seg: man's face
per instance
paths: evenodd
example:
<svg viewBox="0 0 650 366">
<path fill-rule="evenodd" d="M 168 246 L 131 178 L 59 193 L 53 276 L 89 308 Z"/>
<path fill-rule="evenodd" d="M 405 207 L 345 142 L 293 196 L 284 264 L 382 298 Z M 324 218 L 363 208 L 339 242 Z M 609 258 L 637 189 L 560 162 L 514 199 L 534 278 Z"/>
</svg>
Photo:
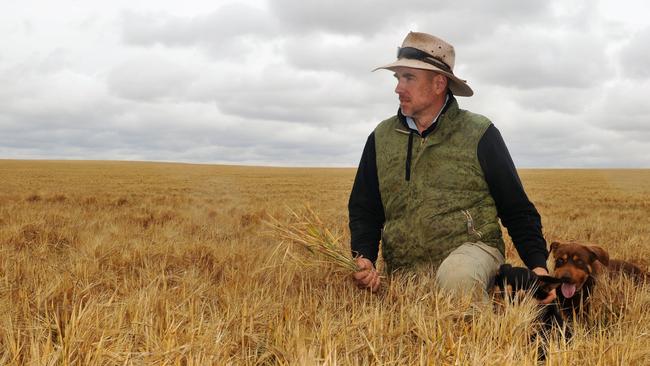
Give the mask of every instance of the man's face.
<svg viewBox="0 0 650 366">
<path fill-rule="evenodd" d="M 404 67 L 396 67 L 394 75 L 397 81 L 397 85 L 395 91 L 399 97 L 401 111 L 406 116 L 416 118 L 423 115 L 426 116 L 434 109 L 439 108 L 439 98 L 444 96 L 446 85 L 446 79 L 443 75 L 437 74 L 431 71 Z"/>
</svg>

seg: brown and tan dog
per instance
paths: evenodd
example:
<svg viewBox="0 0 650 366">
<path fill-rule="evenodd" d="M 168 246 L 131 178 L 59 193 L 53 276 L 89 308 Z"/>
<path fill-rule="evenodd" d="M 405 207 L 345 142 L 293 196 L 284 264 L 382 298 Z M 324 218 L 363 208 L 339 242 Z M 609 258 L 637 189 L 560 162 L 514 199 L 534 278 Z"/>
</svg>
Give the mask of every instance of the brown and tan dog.
<svg viewBox="0 0 650 366">
<path fill-rule="evenodd" d="M 645 282 L 649 277 L 648 273 L 632 263 L 620 260 L 610 259 L 609 255 L 603 248 L 593 245 L 586 245 L 573 242 L 556 242 L 551 243 L 551 252 L 555 260 L 555 265 L 553 276 L 559 279 L 563 282 L 557 295 L 561 310 L 566 318 L 571 319 L 574 315 L 583 316 L 587 314 L 589 309 L 589 297 L 593 290 L 598 276 L 606 271 L 626 275 L 638 282 Z"/>
</svg>

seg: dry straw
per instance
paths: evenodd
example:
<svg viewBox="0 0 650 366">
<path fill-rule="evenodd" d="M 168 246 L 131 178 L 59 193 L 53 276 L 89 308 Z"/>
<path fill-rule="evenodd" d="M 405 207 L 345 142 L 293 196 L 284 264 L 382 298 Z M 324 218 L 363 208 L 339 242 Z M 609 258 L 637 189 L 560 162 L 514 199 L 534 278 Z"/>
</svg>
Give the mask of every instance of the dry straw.
<svg viewBox="0 0 650 366">
<path fill-rule="evenodd" d="M 289 251 L 293 245 L 304 249 L 317 257 L 315 261 L 310 260 L 304 261 L 292 255 L 292 257 L 302 263 L 307 264 L 322 263 L 331 265 L 335 268 L 347 272 L 357 272 L 359 269 L 354 259 L 351 255 L 349 249 L 344 247 L 341 243 L 341 236 L 333 234 L 323 223 L 317 214 L 311 208 L 306 207 L 303 212 L 299 213 L 288 208 L 290 215 L 290 222 L 282 222 L 271 215 L 267 224 L 271 227 L 281 240 L 276 251 L 281 247 L 287 244 L 290 244 L 285 253 L 291 255 Z"/>
</svg>

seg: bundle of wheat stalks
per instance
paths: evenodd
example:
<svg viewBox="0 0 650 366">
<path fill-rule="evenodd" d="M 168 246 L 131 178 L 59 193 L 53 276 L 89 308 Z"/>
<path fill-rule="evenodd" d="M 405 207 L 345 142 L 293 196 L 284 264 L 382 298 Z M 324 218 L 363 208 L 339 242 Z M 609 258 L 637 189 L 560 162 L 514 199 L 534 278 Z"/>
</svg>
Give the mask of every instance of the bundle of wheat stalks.
<svg viewBox="0 0 650 366">
<path fill-rule="evenodd" d="M 350 273 L 358 271 L 358 267 L 348 248 L 341 244 L 341 236 L 333 234 L 323 223 L 316 213 L 311 208 L 306 207 L 304 211 L 300 213 L 289 209 L 291 219 L 287 222 L 283 222 L 271 216 L 267 224 L 271 227 L 281 240 L 276 251 L 281 247 L 287 244 L 305 249 L 310 253 L 316 256 L 315 261 L 310 260 L 308 264 L 319 263 L 328 264 L 341 271 Z M 296 260 L 301 261 L 300 259 L 292 255 L 288 250 L 284 252 L 293 256 Z"/>
</svg>

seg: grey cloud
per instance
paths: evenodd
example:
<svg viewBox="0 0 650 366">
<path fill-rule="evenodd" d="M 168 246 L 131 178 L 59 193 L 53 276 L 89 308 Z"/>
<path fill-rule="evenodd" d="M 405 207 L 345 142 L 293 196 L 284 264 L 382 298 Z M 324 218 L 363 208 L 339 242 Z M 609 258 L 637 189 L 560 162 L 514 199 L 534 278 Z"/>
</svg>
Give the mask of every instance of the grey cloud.
<svg viewBox="0 0 650 366">
<path fill-rule="evenodd" d="M 383 63 L 391 62 L 395 55 L 396 45 L 386 42 L 381 38 L 368 39 L 356 36 L 338 36 L 320 33 L 316 34 L 291 37 L 285 40 L 283 51 L 288 60 L 293 66 L 305 70 L 331 70 L 357 76 L 369 74 L 371 70 Z"/>
<path fill-rule="evenodd" d="M 621 135 L 573 118 L 563 118 L 551 115 L 539 115 L 541 121 L 537 123 L 532 119 L 528 120 L 525 124 L 504 134 L 511 153 L 515 159 L 516 165 L 524 167 L 608 167 L 646 166 L 650 163 L 650 158 L 637 156 L 630 159 L 626 157 L 627 153 L 626 138 Z"/>
<path fill-rule="evenodd" d="M 74 72 L 66 69 L 54 71 L 37 68 L 32 68 L 27 72 L 20 74 L 1 73 L 0 78 L 3 82 L 3 94 L 0 100 L 0 146 L 11 147 L 15 152 L 14 156 L 33 156 L 35 151 L 41 151 L 41 157 L 61 156 L 67 154 L 71 157 L 86 158 L 102 151 L 106 154 L 103 158 L 110 158 L 110 150 L 130 145 L 135 151 L 148 145 L 148 141 L 156 141 L 156 129 L 170 112 L 171 108 L 163 105 L 157 119 L 137 103 L 119 100 L 111 96 L 102 82 L 94 77 Z M 183 125 L 179 120 L 174 121 L 179 128 Z M 143 131 L 140 139 L 135 138 L 139 131 Z"/>
<path fill-rule="evenodd" d="M 621 52 L 621 62 L 623 74 L 629 78 L 633 78 L 650 79 L 650 68 L 647 66 L 650 65 L 650 49 L 648 48 L 650 44 L 650 27 L 634 35 Z"/>
<path fill-rule="evenodd" d="M 345 126 L 335 129 L 282 122 L 272 122 L 236 116 L 224 116 L 211 104 L 190 102 L 164 103 L 145 103 L 131 100 L 119 101 L 107 97 L 103 103 L 95 104 L 96 112 L 70 105 L 65 111 L 57 110 L 53 104 L 31 104 L 38 113 L 16 108 L 8 115 L 0 111 L 0 121 L 7 119 L 14 122 L 0 124 L 0 145 L 3 156 L 52 158 L 63 157 L 113 159 L 163 160 L 217 162 L 299 165 L 346 165 L 357 152 L 355 138 L 346 133 Z M 52 123 L 51 119 L 43 120 L 43 116 L 49 116 L 62 122 Z"/>
<path fill-rule="evenodd" d="M 390 0 L 366 0 L 354 1 L 338 0 L 330 1 L 308 0 L 304 1 L 282 0 L 271 0 L 270 9 L 279 19 L 291 29 L 298 29 L 304 31 L 324 31 L 330 33 L 364 35 L 369 38 L 388 28 L 400 27 L 406 24 L 417 24 L 419 27 L 445 29 L 437 22 L 448 19 L 453 28 L 459 28 L 465 31 L 479 30 L 478 24 L 482 25 L 486 23 L 473 23 L 471 28 L 463 28 L 455 23 L 462 21 L 466 14 L 471 13 L 480 14 L 483 20 L 496 18 L 518 22 L 528 22 L 532 19 L 548 14 L 549 5 L 544 2 L 524 2 L 513 0 L 506 0 L 486 2 L 479 0 L 465 1 L 460 7 L 456 2 L 416 0 L 397 2 Z"/>
<path fill-rule="evenodd" d="M 289 0 L 270 0 L 268 11 L 237 3 L 222 6 L 209 14 L 189 18 L 157 13 L 124 12 L 121 18 L 123 38 L 127 44 L 146 46 L 158 44 L 174 47 L 184 47 L 199 45 L 206 48 L 212 56 L 219 58 L 241 58 L 241 53 L 254 51 L 258 40 L 268 41 L 315 34 L 329 34 L 361 37 L 367 40 L 384 37 L 391 50 L 399 44 L 408 30 L 428 31 L 444 36 L 440 31 L 446 30 L 448 35 L 458 35 L 453 40 L 460 41 L 468 34 L 475 36 L 493 32 L 493 24 L 529 24 L 540 21 L 550 15 L 550 5 L 545 2 L 525 2 L 510 0 L 490 2 L 476 0 L 466 1 L 462 7 L 443 1 L 413 0 L 399 3 L 389 0 L 364 0 L 351 2 L 342 0 L 324 2 L 316 0 L 297 1 Z M 315 49 L 318 43 L 307 44 L 308 48 Z"/>
<path fill-rule="evenodd" d="M 55 72 L 42 73 L 39 68 L 20 74 L 12 74 L 8 73 L 0 77 L 3 82 L 3 87 L 0 93 L 0 115 L 25 128 L 31 128 L 33 123 L 43 126 L 53 126 L 59 128 L 64 126 L 91 125 L 95 124 L 101 115 L 111 108 L 110 101 L 105 100 L 106 92 L 103 84 L 91 76 L 67 70 L 59 70 Z"/>
<path fill-rule="evenodd" d="M 592 94 L 593 99 L 583 112 L 578 114 L 570 114 L 549 110 L 532 111 L 515 102 L 500 101 L 497 107 L 482 109 L 488 114 L 494 116 L 493 120 L 502 133 L 516 164 L 523 167 L 650 167 L 650 155 L 638 153 L 640 151 L 650 151 L 650 130 L 647 124 L 635 124 L 642 121 L 645 117 L 629 116 L 615 105 L 616 101 L 606 91 Z M 630 106 L 640 101 L 629 100 Z"/>
<path fill-rule="evenodd" d="M 325 75 L 329 72 L 344 74 L 347 79 L 355 83 L 362 83 L 368 85 L 376 84 L 378 80 L 393 80 L 388 71 L 382 70 L 372 72 L 375 68 L 394 61 L 396 56 L 396 50 L 405 34 L 391 32 L 379 34 L 372 38 L 367 38 L 359 36 L 346 36 L 322 33 L 317 33 L 306 35 L 287 37 L 283 43 L 281 50 L 290 66 L 303 70 L 317 71 Z"/>
<path fill-rule="evenodd" d="M 258 154 L 258 160 L 272 160 L 292 165 L 348 165 L 352 162 L 357 161 L 362 145 L 344 129 L 315 128 L 307 126 L 300 128 L 279 124 L 271 130 L 263 131 L 265 135 L 270 135 L 272 143 L 255 144 L 250 148 Z M 263 140 L 258 138 L 258 142 Z"/>
<path fill-rule="evenodd" d="M 207 48 L 214 57 L 241 59 L 239 54 L 244 50 L 249 51 L 252 46 L 248 45 L 251 37 L 255 38 L 268 39 L 277 35 L 277 25 L 274 19 L 268 16 L 265 11 L 254 8 L 247 5 L 234 3 L 220 7 L 212 13 L 191 18 L 177 17 L 161 14 L 126 12 L 122 14 L 122 31 L 123 37 L 127 44 L 146 46 L 158 44 L 175 47 L 186 47 L 194 45 L 200 45 Z"/>
<path fill-rule="evenodd" d="M 578 115 L 589 109 L 593 103 L 599 103 L 600 101 L 596 99 L 600 96 L 597 90 L 590 88 L 586 89 L 568 88 L 552 88 L 524 89 L 513 95 L 512 99 L 527 110 L 535 112 L 544 112 L 549 111 L 572 115 Z"/>
<path fill-rule="evenodd" d="M 650 104 L 647 103 L 647 96 L 650 95 L 650 81 L 646 80 L 639 81 L 621 81 L 613 83 L 603 90 L 603 94 L 599 103 L 586 114 L 586 118 L 594 124 L 603 129 L 609 130 L 624 138 L 628 141 L 637 141 L 646 145 L 645 151 L 650 151 Z"/>
<path fill-rule="evenodd" d="M 122 98 L 145 101 L 155 101 L 172 100 L 182 98 L 187 92 L 191 84 L 197 75 L 195 71 L 191 71 L 182 65 L 166 59 L 162 56 L 151 54 L 130 59 L 112 69 L 108 75 L 107 82 L 110 91 Z"/>
<path fill-rule="evenodd" d="M 249 73 L 238 79 L 222 85 L 213 90 L 213 96 L 219 108 L 225 113 L 251 119 L 289 121 L 310 124 L 326 124 L 333 125 L 349 123 L 350 120 L 355 120 L 365 113 L 372 114 L 380 99 L 376 86 L 335 72 L 298 71 L 278 65 L 273 65 L 257 73 Z M 394 106 L 390 106 L 391 113 Z"/>
<path fill-rule="evenodd" d="M 486 83 L 524 89 L 530 89 L 554 87 L 573 88 L 590 88 L 606 81 L 605 76 L 613 74 L 613 66 L 608 62 L 602 40 L 598 37 L 570 32 L 560 35 L 541 29 L 522 29 L 518 31 L 501 34 L 482 45 L 469 48 L 467 77 Z"/>
<path fill-rule="evenodd" d="M 394 12 L 395 8 L 408 8 L 387 0 L 374 1 L 370 0 L 349 1 L 341 0 L 326 1 L 310 0 L 301 1 L 285 0 L 271 0 L 270 5 L 271 11 L 290 29 L 313 31 L 323 31 L 341 34 L 370 34 L 383 28 L 388 20 L 395 16 Z M 425 1 L 417 1 L 419 5 Z"/>
<path fill-rule="evenodd" d="M 505 87 L 494 87 L 489 94 L 482 93 L 470 98 L 460 99 L 461 107 L 483 114 L 490 118 L 501 132 L 517 167 L 593 167 L 602 162 L 601 167 L 636 166 L 648 166 L 650 158 L 637 156 L 632 159 L 626 159 L 626 144 L 634 140 L 625 132 L 601 126 L 595 118 L 590 118 L 595 115 L 594 110 L 602 105 L 603 92 L 591 94 L 593 100 L 582 113 L 574 114 L 548 109 L 531 110 L 513 97 L 512 89 Z M 524 91 L 534 96 L 535 91 Z M 545 93 L 537 93 L 542 97 Z"/>
</svg>

